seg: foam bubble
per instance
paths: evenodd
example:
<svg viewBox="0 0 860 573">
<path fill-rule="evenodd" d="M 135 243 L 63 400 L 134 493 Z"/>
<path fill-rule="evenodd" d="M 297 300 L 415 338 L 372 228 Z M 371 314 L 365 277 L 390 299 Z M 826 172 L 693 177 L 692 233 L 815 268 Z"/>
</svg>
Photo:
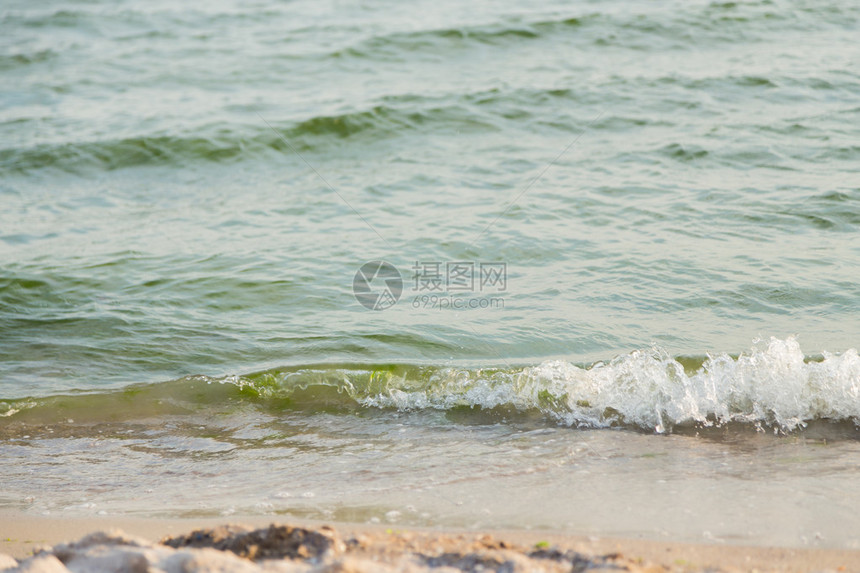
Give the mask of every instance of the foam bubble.
<svg viewBox="0 0 860 573">
<path fill-rule="evenodd" d="M 860 358 L 854 348 L 839 355 L 824 353 L 820 361 L 807 361 L 794 337 L 755 341 L 749 352 L 734 358 L 726 354 L 708 356 L 696 372 L 688 374 L 681 363 L 657 346 L 618 357 L 607 363 L 598 363 L 586 368 L 556 360 L 513 372 L 492 372 L 446 369 L 438 371 L 424 388 L 410 389 L 408 384 L 390 383 L 384 392 L 357 398 L 365 406 L 390 407 L 406 410 L 433 408 L 446 409 L 465 406 L 482 408 L 513 407 L 519 410 L 538 410 L 564 424 L 579 427 L 602 427 L 630 425 L 662 432 L 675 425 L 694 423 L 709 425 L 741 422 L 770 426 L 783 431 L 794 430 L 815 419 L 860 420 Z"/>
</svg>

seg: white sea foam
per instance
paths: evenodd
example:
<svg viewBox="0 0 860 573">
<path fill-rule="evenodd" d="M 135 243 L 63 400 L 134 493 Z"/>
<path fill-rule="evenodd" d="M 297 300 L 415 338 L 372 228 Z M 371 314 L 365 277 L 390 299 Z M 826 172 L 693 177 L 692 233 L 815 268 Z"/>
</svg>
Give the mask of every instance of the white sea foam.
<svg viewBox="0 0 860 573">
<path fill-rule="evenodd" d="M 819 362 L 806 359 L 797 341 L 791 338 L 755 341 L 750 351 L 736 358 L 723 354 L 708 357 L 696 372 L 688 374 L 680 362 L 656 346 L 584 368 L 564 361 L 550 361 L 515 372 L 487 372 L 450 369 L 440 370 L 425 388 L 417 389 L 392 381 L 384 392 L 360 398 L 365 406 L 392 407 L 406 410 L 432 408 L 447 409 L 460 406 L 488 408 L 511 407 L 521 410 L 538 410 L 564 424 L 582 427 L 604 427 L 620 424 L 649 428 L 662 432 L 674 425 L 689 423 L 711 425 L 737 421 L 772 426 L 777 430 L 792 431 L 815 419 L 860 420 L 860 358 L 855 348 L 837 355 L 825 353 Z"/>
</svg>

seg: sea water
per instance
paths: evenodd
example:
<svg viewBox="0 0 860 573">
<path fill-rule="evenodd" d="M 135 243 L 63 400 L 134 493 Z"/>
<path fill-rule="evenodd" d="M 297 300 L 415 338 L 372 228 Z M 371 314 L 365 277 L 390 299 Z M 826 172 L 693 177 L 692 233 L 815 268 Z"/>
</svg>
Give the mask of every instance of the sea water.
<svg viewBox="0 0 860 573">
<path fill-rule="evenodd" d="M 701 541 L 860 548 L 860 431 L 860 270 L 860 45 L 855 41 L 860 5 L 840 0 L 525 3 L 224 1 L 184 7 L 168 2 L 9 2 L 0 11 L 0 508 L 50 515 L 240 516 L 250 514 L 428 526 L 522 528 Z"/>
</svg>

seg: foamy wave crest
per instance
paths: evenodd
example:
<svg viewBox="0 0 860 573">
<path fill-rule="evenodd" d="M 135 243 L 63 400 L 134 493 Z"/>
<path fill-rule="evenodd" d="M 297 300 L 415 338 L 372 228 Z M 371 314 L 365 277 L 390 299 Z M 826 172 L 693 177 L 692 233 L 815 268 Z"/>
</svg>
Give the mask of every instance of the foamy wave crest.
<svg viewBox="0 0 860 573">
<path fill-rule="evenodd" d="M 0 400 L 0 437 L 4 427 L 25 427 L 64 424 L 69 420 L 87 424 L 157 417 L 233 414 L 251 407 L 275 416 L 285 412 L 348 414 L 361 409 L 438 410 L 452 414 L 456 420 L 501 423 L 542 420 L 580 428 L 616 427 L 660 432 L 737 423 L 784 433 L 798 430 L 817 420 L 860 424 L 860 357 L 855 349 L 813 358 L 804 356 L 795 338 L 756 341 L 749 351 L 736 357 L 725 354 L 695 358 L 674 357 L 656 346 L 588 366 L 579 366 L 563 361 L 548 361 L 533 367 L 473 369 L 402 364 L 334 364 L 281 368 L 249 374 L 214 378 L 200 375 L 154 384 L 143 384 L 102 392 Z"/>
<path fill-rule="evenodd" d="M 411 409 L 469 407 L 491 408 L 513 407 L 519 410 L 537 410 L 567 425 L 581 427 L 635 426 L 662 432 L 681 424 L 721 425 L 732 421 L 772 427 L 777 431 L 793 431 L 816 419 L 860 421 L 860 358 L 855 348 L 838 355 L 825 353 L 819 361 L 806 360 L 796 339 L 756 341 L 750 351 L 735 358 L 725 354 L 707 357 L 697 371 L 688 374 L 680 362 L 656 346 L 584 368 L 562 361 L 548 361 L 515 373 L 446 369 L 438 371 L 424 388 L 409 389 L 390 381 L 385 392 L 357 399 L 365 406 Z"/>
</svg>

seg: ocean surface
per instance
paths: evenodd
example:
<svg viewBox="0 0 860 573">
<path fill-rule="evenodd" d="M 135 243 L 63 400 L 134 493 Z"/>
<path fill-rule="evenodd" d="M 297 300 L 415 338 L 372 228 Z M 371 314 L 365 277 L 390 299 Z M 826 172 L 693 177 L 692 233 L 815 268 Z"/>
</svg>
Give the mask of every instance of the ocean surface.
<svg viewBox="0 0 860 573">
<path fill-rule="evenodd" d="M 254 0 L 181 5 L 164 1 L 5 2 L 0 15 L 0 509 L 47 515 L 236 516 L 253 514 L 417 526 L 538 529 L 691 541 L 860 548 L 860 42 L 860 4 L 852 0 L 515 2 Z"/>
</svg>

